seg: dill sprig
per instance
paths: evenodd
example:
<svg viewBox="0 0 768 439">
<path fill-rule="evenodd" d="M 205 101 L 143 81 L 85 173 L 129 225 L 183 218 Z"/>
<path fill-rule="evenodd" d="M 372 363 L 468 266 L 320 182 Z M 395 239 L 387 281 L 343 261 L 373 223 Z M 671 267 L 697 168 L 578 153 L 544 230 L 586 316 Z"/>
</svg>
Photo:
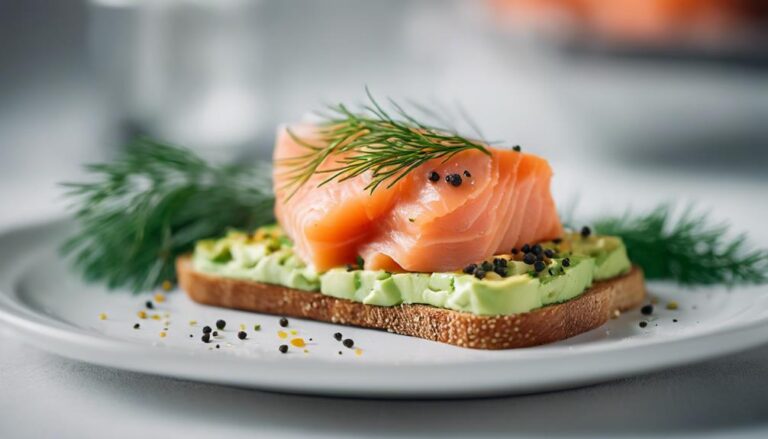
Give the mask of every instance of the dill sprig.
<svg viewBox="0 0 768 439">
<path fill-rule="evenodd" d="M 761 284 L 768 281 L 768 250 L 750 250 L 744 233 L 730 238 L 729 227 L 726 223 L 712 223 L 707 214 L 695 213 L 691 208 L 674 220 L 671 205 L 664 204 L 645 214 L 635 215 L 628 213 L 620 217 L 601 219 L 595 222 L 595 229 L 599 234 L 620 236 L 623 240 L 633 263 L 641 266 L 649 279 L 673 280 L 683 285 L 710 285 L 723 284 L 729 286 L 740 284 Z"/>
<path fill-rule="evenodd" d="M 74 264 L 88 280 L 105 282 L 110 288 L 127 287 L 135 291 L 151 289 L 164 281 L 175 279 L 174 261 L 177 256 L 191 250 L 197 240 L 219 235 L 229 228 L 248 229 L 274 221 L 270 170 L 263 166 L 250 167 L 216 166 L 209 164 L 188 150 L 148 140 L 141 140 L 130 145 L 125 154 L 113 162 L 86 166 L 87 171 L 95 176 L 95 180 L 87 183 L 65 183 L 74 208 L 78 231 L 61 247 L 64 253 L 74 255 Z"/>
<path fill-rule="evenodd" d="M 490 155 L 483 142 L 463 137 L 452 129 L 436 127 L 418 120 L 389 98 L 392 114 L 376 101 L 367 87 L 366 92 L 369 103 L 358 112 L 352 111 L 345 104 L 328 105 L 329 114 L 324 114 L 318 130 L 318 146 L 301 138 L 289 129 L 288 134 L 307 151 L 303 154 L 278 160 L 275 164 L 286 178 L 286 185 L 278 189 L 288 191 L 288 199 L 315 174 L 328 175 L 317 186 L 321 186 L 333 181 L 344 181 L 371 171 L 372 181 L 364 188 L 372 193 L 385 182 L 391 187 L 419 166 L 433 159 L 448 160 L 459 152 L 474 149 Z M 334 157 L 334 165 L 323 169 L 319 167 L 330 157 Z"/>
</svg>

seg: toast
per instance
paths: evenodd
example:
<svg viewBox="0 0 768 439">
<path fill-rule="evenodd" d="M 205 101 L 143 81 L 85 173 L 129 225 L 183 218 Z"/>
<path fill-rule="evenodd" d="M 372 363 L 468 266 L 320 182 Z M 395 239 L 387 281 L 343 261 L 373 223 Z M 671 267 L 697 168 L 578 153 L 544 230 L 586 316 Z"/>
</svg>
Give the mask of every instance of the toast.
<svg viewBox="0 0 768 439">
<path fill-rule="evenodd" d="M 315 292 L 302 291 L 281 286 L 206 274 L 194 270 L 190 256 L 182 256 L 176 261 L 179 284 L 191 299 L 201 304 L 384 330 L 394 333 L 412 336 L 468 348 L 495 350 L 534 346 L 562 340 L 601 326 L 616 313 L 640 306 L 646 295 L 643 271 L 635 266 L 627 274 L 607 280 L 596 282 L 586 292 L 571 300 L 515 315 L 485 316 L 417 304 L 406 304 L 388 307 L 369 305 L 328 296 Z"/>
</svg>

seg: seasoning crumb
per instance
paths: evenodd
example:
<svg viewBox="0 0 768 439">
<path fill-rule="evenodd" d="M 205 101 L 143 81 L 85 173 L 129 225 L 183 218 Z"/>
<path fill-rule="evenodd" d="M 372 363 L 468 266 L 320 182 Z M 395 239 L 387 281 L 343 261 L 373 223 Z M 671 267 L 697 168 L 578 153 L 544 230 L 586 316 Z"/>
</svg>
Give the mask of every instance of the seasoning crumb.
<svg viewBox="0 0 768 439">
<path fill-rule="evenodd" d="M 162 293 L 156 293 L 154 296 L 154 300 L 159 303 L 161 303 L 165 302 L 166 298 L 164 294 Z M 166 291 L 168 291 L 167 289 Z"/>
<path fill-rule="evenodd" d="M 193 334 L 189 334 L 189 338 L 193 338 L 195 336 Z"/>
<path fill-rule="evenodd" d="M 676 301 L 672 301 L 667 303 L 666 308 L 668 310 L 677 310 L 679 306 L 677 302 Z"/>
<path fill-rule="evenodd" d="M 339 331 L 332 336 L 338 341 L 341 341 L 343 336 L 342 335 Z"/>
<path fill-rule="evenodd" d="M 220 346 L 218 343 L 215 347 L 216 347 L 217 350 L 218 348 L 219 350 Z"/>
<path fill-rule="evenodd" d="M 106 320 L 107 318 L 107 314 L 103 313 L 100 313 L 98 316 L 99 319 L 102 320 Z"/>
<path fill-rule="evenodd" d="M 462 183 L 462 179 L 460 175 L 456 173 L 452 174 L 450 174 L 445 177 L 446 181 L 452 186 L 457 187 L 461 185 Z"/>
<path fill-rule="evenodd" d="M 649 304 L 644 306 L 640 309 L 640 312 L 644 315 L 651 315 L 653 312 L 653 305 Z"/>
<path fill-rule="evenodd" d="M 164 291 L 169 291 L 173 288 L 173 284 L 168 280 L 164 280 L 161 286 Z"/>
<path fill-rule="evenodd" d="M 338 355 L 342 355 L 343 354 L 342 351 L 338 351 Z"/>
<path fill-rule="evenodd" d="M 645 321 L 640 321 L 639 324 L 640 327 L 643 328 L 647 327 L 647 324 L 649 324 Z"/>
<path fill-rule="evenodd" d="M 225 328 L 226 324 L 226 322 L 222 319 L 220 319 L 216 321 L 216 326 L 219 330 L 223 330 Z"/>
<path fill-rule="evenodd" d="M 163 331 L 159 333 L 159 335 L 161 338 L 165 338 L 167 334 L 167 333 Z"/>
<path fill-rule="evenodd" d="M 612 317 L 614 319 L 619 318 L 621 314 L 621 311 L 619 309 L 615 309 L 613 312 Z"/>
<path fill-rule="evenodd" d="M 256 324 L 255 326 L 254 324 L 254 331 L 259 331 L 261 330 L 261 326 L 260 324 Z"/>
<path fill-rule="evenodd" d="M 289 322 L 287 318 L 283 317 L 281 317 L 279 321 L 279 325 L 282 327 L 287 327 L 289 324 Z"/>
<path fill-rule="evenodd" d="M 240 340 L 242 340 L 246 339 L 247 335 L 247 333 L 243 331 L 239 331 L 237 335 Z"/>
<path fill-rule="evenodd" d="M 345 347 L 350 348 L 352 348 L 354 344 L 354 341 L 351 339 L 344 339 L 342 343 Z"/>
<path fill-rule="evenodd" d="M 280 352 L 284 354 L 288 352 L 288 346 L 286 345 L 280 345 L 278 349 Z"/>
<path fill-rule="evenodd" d="M 140 328 L 140 324 L 139 323 L 135 323 L 133 326 L 133 329 L 138 329 Z"/>
<path fill-rule="evenodd" d="M 412 223 L 416 221 L 415 220 L 414 218 L 410 218 L 409 216 L 408 221 Z"/>
<path fill-rule="evenodd" d="M 146 312 L 142 310 L 137 312 L 137 316 L 142 319 L 146 319 L 147 318 L 147 314 Z"/>
</svg>

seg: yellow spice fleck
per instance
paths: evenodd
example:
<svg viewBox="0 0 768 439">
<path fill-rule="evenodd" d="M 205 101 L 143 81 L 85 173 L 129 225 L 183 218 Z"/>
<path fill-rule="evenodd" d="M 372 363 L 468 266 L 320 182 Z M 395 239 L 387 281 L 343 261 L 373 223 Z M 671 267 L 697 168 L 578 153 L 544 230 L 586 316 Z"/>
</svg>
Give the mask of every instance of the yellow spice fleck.
<svg viewBox="0 0 768 439">
<path fill-rule="evenodd" d="M 244 324 L 240 324 L 240 330 L 244 331 L 246 329 L 246 325 Z"/>
<path fill-rule="evenodd" d="M 292 335 L 297 335 L 298 333 L 298 331 L 296 330 L 291 330 L 290 333 Z"/>
<path fill-rule="evenodd" d="M 151 319 L 156 320 L 160 320 L 161 318 L 162 317 L 158 314 L 153 314 L 152 316 L 151 314 Z"/>
<path fill-rule="evenodd" d="M 286 332 L 282 331 L 278 331 L 277 334 L 279 338 L 283 339 L 287 338 L 288 334 Z"/>
<path fill-rule="evenodd" d="M 190 320 L 189 323 L 190 326 L 194 326 L 197 325 L 197 321 L 195 320 Z"/>
<path fill-rule="evenodd" d="M 671 310 L 677 310 L 678 308 L 678 303 L 674 301 L 670 301 L 672 302 L 668 302 L 666 306 L 666 309 Z"/>
<path fill-rule="evenodd" d="M 137 312 L 137 316 L 142 319 L 146 319 L 147 318 L 147 314 L 146 312 L 142 310 Z"/>
<path fill-rule="evenodd" d="M 294 346 L 300 348 L 302 348 L 306 346 L 306 344 L 303 338 L 293 338 L 290 343 Z"/>
<path fill-rule="evenodd" d="M 154 296 L 154 300 L 159 303 L 164 303 L 166 298 L 164 294 L 160 293 L 156 293 Z"/>
<path fill-rule="evenodd" d="M 358 348 L 356 349 L 355 350 L 355 355 L 359 356 L 362 355 L 363 352 L 362 349 Z"/>
<path fill-rule="evenodd" d="M 107 314 L 103 313 L 100 313 L 98 317 L 99 317 L 100 320 L 106 320 L 107 318 Z"/>
<path fill-rule="evenodd" d="M 167 280 L 162 282 L 162 289 L 165 291 L 169 291 L 173 288 L 173 284 L 169 281 Z"/>
<path fill-rule="evenodd" d="M 306 349 L 305 349 L 302 351 L 306 354 L 307 354 L 310 352 Z"/>
<path fill-rule="evenodd" d="M 162 338 L 166 337 L 167 333 L 163 331 L 164 332 L 160 332 L 159 335 Z"/>
</svg>

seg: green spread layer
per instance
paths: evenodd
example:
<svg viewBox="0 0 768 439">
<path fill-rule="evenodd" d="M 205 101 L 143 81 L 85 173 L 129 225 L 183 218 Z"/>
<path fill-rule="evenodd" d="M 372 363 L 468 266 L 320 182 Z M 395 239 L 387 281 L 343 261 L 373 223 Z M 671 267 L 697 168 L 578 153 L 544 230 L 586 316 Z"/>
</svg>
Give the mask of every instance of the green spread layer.
<svg viewBox="0 0 768 439">
<path fill-rule="evenodd" d="M 221 276 L 281 285 L 300 290 L 319 292 L 326 295 L 359 302 L 370 305 L 391 306 L 402 304 L 422 304 L 480 315 L 506 315 L 527 312 L 546 305 L 567 301 L 581 294 L 596 280 L 603 280 L 623 274 L 631 268 L 624 245 L 619 238 L 606 236 L 592 236 L 584 238 L 577 234 L 569 234 L 559 243 L 550 242 L 542 243 L 542 247 L 552 249 L 556 252 L 544 271 L 536 274 L 532 267 L 510 255 L 496 255 L 507 260 L 507 277 L 502 277 L 491 271 L 483 280 L 462 272 L 436 273 L 393 273 L 358 269 L 352 266 L 333 269 L 319 274 L 295 255 L 291 243 L 275 225 L 261 228 L 252 234 L 233 231 L 223 238 L 199 241 L 196 246 L 193 259 L 195 270 Z M 562 261 L 567 258 L 569 262 L 567 268 Z"/>
</svg>

